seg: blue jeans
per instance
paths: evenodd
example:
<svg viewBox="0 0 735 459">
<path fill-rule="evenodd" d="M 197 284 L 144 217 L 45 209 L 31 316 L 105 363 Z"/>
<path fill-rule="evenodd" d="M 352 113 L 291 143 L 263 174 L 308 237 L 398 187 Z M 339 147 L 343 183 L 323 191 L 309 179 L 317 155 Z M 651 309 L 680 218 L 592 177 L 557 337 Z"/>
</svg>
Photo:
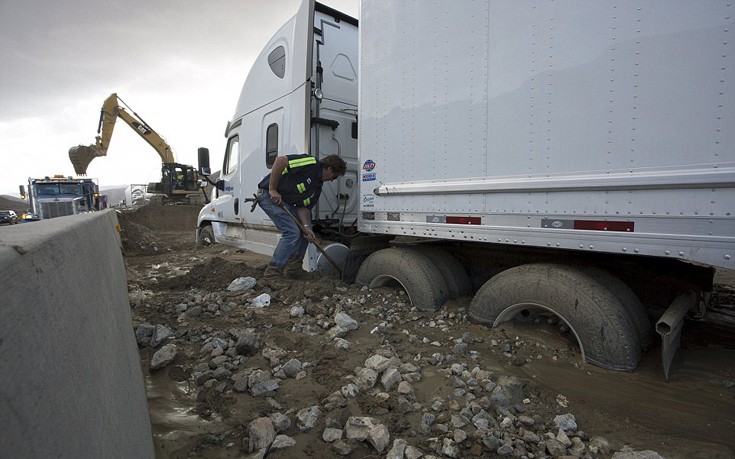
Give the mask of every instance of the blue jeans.
<svg viewBox="0 0 735 459">
<path fill-rule="evenodd" d="M 298 219 L 294 206 L 285 203 L 283 208 L 275 204 L 267 192 L 257 194 L 258 204 L 269 217 L 282 234 L 280 239 L 276 246 L 271 260 L 269 264 L 275 267 L 282 267 L 292 260 L 302 260 L 307 249 L 309 243 L 302 234 L 300 228 L 287 214 L 285 208 L 296 218 Z"/>
</svg>

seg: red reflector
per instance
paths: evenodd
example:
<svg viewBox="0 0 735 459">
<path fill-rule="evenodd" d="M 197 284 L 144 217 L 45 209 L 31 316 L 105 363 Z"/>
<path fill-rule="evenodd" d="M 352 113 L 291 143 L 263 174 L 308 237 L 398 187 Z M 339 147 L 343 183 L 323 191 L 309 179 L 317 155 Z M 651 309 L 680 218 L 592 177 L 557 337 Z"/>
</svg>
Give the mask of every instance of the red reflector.
<svg viewBox="0 0 735 459">
<path fill-rule="evenodd" d="M 468 217 L 450 216 L 446 216 L 446 224 L 460 224 L 481 225 L 481 217 Z"/>
<path fill-rule="evenodd" d="M 605 231 L 632 232 L 634 231 L 634 222 L 608 221 L 577 220 L 576 220 L 574 220 L 574 229 L 584 230 Z"/>
</svg>

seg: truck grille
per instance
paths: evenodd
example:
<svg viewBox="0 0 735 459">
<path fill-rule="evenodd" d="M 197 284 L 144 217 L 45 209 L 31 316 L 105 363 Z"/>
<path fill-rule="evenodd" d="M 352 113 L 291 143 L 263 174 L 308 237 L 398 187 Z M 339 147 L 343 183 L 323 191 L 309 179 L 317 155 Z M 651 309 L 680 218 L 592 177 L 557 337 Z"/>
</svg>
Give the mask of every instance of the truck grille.
<svg viewBox="0 0 735 459">
<path fill-rule="evenodd" d="M 74 203 L 70 201 L 64 202 L 41 202 L 42 215 L 44 219 L 53 218 L 62 216 L 71 215 L 74 213 Z"/>
</svg>

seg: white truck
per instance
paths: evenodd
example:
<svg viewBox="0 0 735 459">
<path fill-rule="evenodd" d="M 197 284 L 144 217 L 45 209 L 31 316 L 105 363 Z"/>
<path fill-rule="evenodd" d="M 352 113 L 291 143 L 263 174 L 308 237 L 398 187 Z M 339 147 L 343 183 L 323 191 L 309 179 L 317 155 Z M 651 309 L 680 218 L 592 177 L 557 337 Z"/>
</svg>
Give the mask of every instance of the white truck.
<svg viewBox="0 0 735 459">
<path fill-rule="evenodd" d="M 274 35 L 251 68 L 226 133 L 228 141 L 216 197 L 201 210 L 196 235 L 200 243 L 219 242 L 269 254 L 279 236 L 267 216 L 247 203 L 277 155 L 306 152 L 318 157 L 335 153 L 347 160 L 348 174 L 327 185 L 312 216 L 333 255 L 344 261 L 344 279 L 373 287 L 398 282 L 419 310 L 435 310 L 452 296 L 473 295 L 469 316 L 488 325 L 554 314 L 568 326 L 586 361 L 609 369 L 632 370 L 652 343 L 653 324 L 662 337 L 662 358 L 666 378 L 686 312 L 703 309 L 717 268 L 735 269 L 735 33 L 731 0 L 623 2 L 488 0 L 441 2 L 361 0 L 360 22 L 312 0 L 304 0 L 297 14 Z M 305 263 L 310 270 L 320 269 L 321 259 L 312 249 Z M 208 150 L 200 149 L 201 164 L 208 165 Z"/>
</svg>

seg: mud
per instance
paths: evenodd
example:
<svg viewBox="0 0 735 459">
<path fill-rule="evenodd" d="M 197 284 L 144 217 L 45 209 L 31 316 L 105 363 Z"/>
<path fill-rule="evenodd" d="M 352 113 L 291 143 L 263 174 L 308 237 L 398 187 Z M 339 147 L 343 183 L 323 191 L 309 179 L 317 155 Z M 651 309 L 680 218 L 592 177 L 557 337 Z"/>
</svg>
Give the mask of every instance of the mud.
<svg viewBox="0 0 735 459">
<path fill-rule="evenodd" d="M 389 350 L 405 362 L 446 351 L 457 338 L 464 336 L 478 358 L 462 360 L 500 375 L 514 375 L 526 380 L 525 393 L 531 400 L 532 412 L 546 419 L 571 411 L 586 436 L 605 436 L 617 451 L 628 445 L 638 450 L 653 450 L 668 458 L 735 458 L 735 333 L 727 321 L 686 321 L 682 348 L 673 362 L 670 383 L 663 382 L 658 345 L 644 356 L 639 368 L 629 373 L 606 371 L 583 363 L 574 343 L 555 326 L 513 323 L 493 330 L 463 320 L 471 298 L 454 299 L 436 313 L 412 312 L 402 291 L 386 287 L 366 292 L 333 279 L 293 283 L 289 289 L 274 293 L 270 307 L 258 310 L 245 307 L 251 297 L 267 291 L 258 286 L 250 294 L 222 293 L 233 279 L 247 275 L 259 279 L 268 258 L 219 245 L 198 249 L 194 242 L 194 224 L 197 208 L 179 207 L 156 209 L 149 208 L 120 214 L 134 326 L 144 323 L 165 324 L 174 331 L 179 353 L 175 361 L 163 370 L 149 371 L 149 362 L 156 349 L 140 348 L 158 457 L 246 457 L 247 424 L 276 410 L 290 413 L 321 402 L 349 381 L 344 378 L 378 350 Z M 202 340 L 235 329 L 255 328 L 264 346 L 278 348 L 308 364 L 305 379 L 285 379 L 270 397 L 256 397 L 231 391 L 231 384 L 202 388 L 191 379 L 195 368 L 202 360 Z M 377 416 L 391 426 L 391 438 L 407 438 L 409 443 L 431 453 L 429 436 L 416 434 L 420 412 L 401 415 L 389 404 L 365 398 L 354 398 L 345 407 L 322 417 Z M 323 329 L 314 325 L 333 316 L 336 304 L 354 304 L 349 313 L 361 326 L 346 337 L 353 345 L 347 352 L 325 344 Z M 300 433 L 294 426 L 286 433 L 296 440 L 298 446 L 273 452 L 268 457 L 341 457 L 321 439 L 324 419 L 318 429 Z M 422 380 L 414 384 L 416 400 L 426 406 L 437 396 L 451 399 L 452 388 L 441 368 L 421 363 Z M 177 320 L 176 306 L 217 291 L 233 307 L 228 313 Z M 718 285 L 713 304 L 727 316 L 735 291 L 728 283 Z M 382 457 L 365 443 L 357 446 L 349 457 Z M 248 358 L 246 367 L 269 368 L 272 364 L 260 353 Z M 311 321 L 288 316 L 292 305 L 302 305 Z M 469 450 L 463 449 L 463 457 L 470 457 Z M 720 282 L 732 282 L 727 274 Z"/>
</svg>

